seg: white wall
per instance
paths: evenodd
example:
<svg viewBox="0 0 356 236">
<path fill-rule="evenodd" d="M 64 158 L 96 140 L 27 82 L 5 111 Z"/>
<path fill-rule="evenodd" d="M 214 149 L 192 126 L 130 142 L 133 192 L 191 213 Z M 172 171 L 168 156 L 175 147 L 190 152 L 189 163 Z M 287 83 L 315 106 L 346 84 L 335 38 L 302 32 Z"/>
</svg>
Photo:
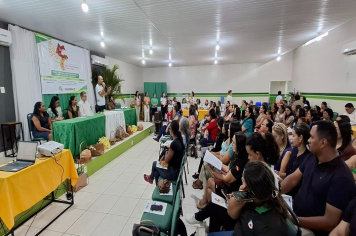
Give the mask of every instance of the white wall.
<svg viewBox="0 0 356 236">
<path fill-rule="evenodd" d="M 119 67 L 119 71 L 118 73 L 125 81 L 122 82 L 122 89 L 121 93 L 124 94 L 135 94 L 136 90 L 142 92 L 143 90 L 143 83 L 142 79 L 143 75 L 143 68 L 117 60 L 118 59 L 111 58 L 106 56 L 105 58 L 107 59 L 109 64 L 109 68 L 112 68 L 116 63 Z M 121 99 L 116 101 L 121 102 L 121 104 L 125 106 L 129 106 L 133 99 L 125 98 L 123 103 Z"/>
<path fill-rule="evenodd" d="M 293 86 L 298 90 L 303 92 L 324 93 L 355 93 L 356 83 L 356 55 L 348 56 L 341 53 L 342 46 L 345 44 L 356 40 L 356 18 L 355 18 L 329 32 L 328 36 L 324 37 L 321 41 L 297 48 L 294 52 L 293 77 Z"/>
</svg>

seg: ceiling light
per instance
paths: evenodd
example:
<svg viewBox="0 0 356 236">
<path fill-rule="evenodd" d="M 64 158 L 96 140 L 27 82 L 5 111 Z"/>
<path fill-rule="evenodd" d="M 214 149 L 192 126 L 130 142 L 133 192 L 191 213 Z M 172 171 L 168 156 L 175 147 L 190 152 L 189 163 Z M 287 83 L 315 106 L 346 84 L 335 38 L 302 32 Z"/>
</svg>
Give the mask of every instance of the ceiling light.
<svg viewBox="0 0 356 236">
<path fill-rule="evenodd" d="M 217 42 L 215 49 L 218 50 L 220 49 L 220 46 Z"/>
<path fill-rule="evenodd" d="M 102 30 L 100 33 L 103 38 L 104 36 L 104 32 Z"/>
<path fill-rule="evenodd" d="M 216 60 L 215 59 L 214 64 L 217 64 L 218 62 L 218 60 Z"/>
<path fill-rule="evenodd" d="M 89 10 L 87 3 L 86 5 L 86 1 L 84 0 L 81 6 L 81 7 L 84 12 L 88 12 L 88 8 Z"/>
<path fill-rule="evenodd" d="M 277 61 L 280 61 L 281 60 L 281 56 L 278 56 L 277 59 Z"/>
<path fill-rule="evenodd" d="M 172 63 L 170 61 L 168 65 L 170 68 L 172 65 Z"/>
<path fill-rule="evenodd" d="M 145 64 L 145 59 L 142 59 L 142 64 Z"/>
<path fill-rule="evenodd" d="M 100 44 L 102 47 L 105 47 L 105 44 L 103 40 L 102 40 Z"/>
<path fill-rule="evenodd" d="M 320 41 L 320 40 L 328 35 L 328 32 L 325 33 L 321 35 L 320 35 L 304 44 L 303 46 L 306 46 L 316 41 Z"/>
<path fill-rule="evenodd" d="M 152 56 L 153 52 L 152 48 L 150 48 L 149 52 Z"/>
<path fill-rule="evenodd" d="M 279 47 L 278 52 L 278 54 L 281 54 L 281 47 Z"/>
</svg>

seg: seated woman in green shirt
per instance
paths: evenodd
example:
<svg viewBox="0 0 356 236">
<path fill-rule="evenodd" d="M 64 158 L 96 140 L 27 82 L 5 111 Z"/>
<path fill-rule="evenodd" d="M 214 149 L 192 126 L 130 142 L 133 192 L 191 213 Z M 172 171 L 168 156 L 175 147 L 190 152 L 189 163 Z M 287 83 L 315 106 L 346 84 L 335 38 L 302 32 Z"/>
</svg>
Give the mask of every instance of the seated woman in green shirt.
<svg viewBox="0 0 356 236">
<path fill-rule="evenodd" d="M 153 94 L 153 98 L 151 100 L 151 110 L 152 118 L 152 122 L 154 122 L 154 115 L 157 110 L 158 103 L 158 99 L 156 98 L 156 94 Z"/>
<path fill-rule="evenodd" d="M 60 121 L 64 119 L 62 110 L 60 106 L 59 107 L 60 103 L 59 98 L 57 96 L 53 96 L 51 100 L 50 104 L 47 110 L 48 115 L 49 113 L 49 117 L 50 117 L 52 122 Z"/>
<path fill-rule="evenodd" d="M 79 107 L 77 105 L 77 98 L 75 96 L 71 96 L 69 102 L 69 104 L 67 108 L 68 114 L 69 119 L 78 117 L 80 116 Z"/>
</svg>

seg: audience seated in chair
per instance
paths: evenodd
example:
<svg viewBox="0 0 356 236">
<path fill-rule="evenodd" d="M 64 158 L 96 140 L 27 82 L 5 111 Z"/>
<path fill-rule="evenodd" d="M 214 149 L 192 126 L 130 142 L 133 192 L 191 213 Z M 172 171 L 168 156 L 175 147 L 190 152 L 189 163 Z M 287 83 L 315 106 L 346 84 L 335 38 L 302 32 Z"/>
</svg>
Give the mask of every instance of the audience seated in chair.
<svg viewBox="0 0 356 236">
<path fill-rule="evenodd" d="M 310 137 L 310 132 L 309 128 L 306 124 L 302 123 L 297 123 L 294 127 L 292 131 L 292 139 L 294 147 L 292 150 L 286 169 L 286 172 L 278 171 L 279 172 L 275 172 L 283 179 L 287 176 L 291 174 L 298 169 L 301 164 L 312 155 L 310 152 L 307 148 L 308 141 Z M 299 185 L 294 188 L 289 192 L 286 194 L 291 196 L 294 198 L 300 187 L 301 183 Z"/>
<path fill-rule="evenodd" d="M 245 118 L 243 119 L 241 123 L 242 125 L 242 130 L 246 135 L 248 137 L 254 132 L 254 128 L 256 124 L 256 122 L 253 113 L 253 108 L 251 107 L 249 107 L 245 109 Z"/>
<path fill-rule="evenodd" d="M 259 132 L 264 133 L 268 133 L 266 132 L 272 133 L 272 128 L 274 124 L 272 121 L 266 118 L 262 123 Z"/>
<path fill-rule="evenodd" d="M 78 108 L 77 103 L 77 98 L 75 96 L 71 96 L 69 102 L 69 104 L 67 108 L 68 114 L 68 118 L 70 119 L 75 118 L 80 116 L 79 106 Z"/>
<path fill-rule="evenodd" d="M 356 149 L 352 146 L 351 141 L 352 143 L 352 135 L 351 124 L 348 122 L 343 120 L 339 120 L 334 122 L 337 132 L 337 149 L 341 154 L 342 152 L 342 160 L 347 161 L 351 156 L 356 155 Z"/>
<path fill-rule="evenodd" d="M 326 108 L 323 112 L 323 120 L 325 120 L 331 122 L 332 122 L 333 114 L 333 110 L 329 108 Z"/>
<path fill-rule="evenodd" d="M 60 106 L 60 101 L 58 97 L 57 96 L 53 96 L 51 100 L 50 104 L 47 110 L 47 112 L 49 116 L 50 117 L 52 122 L 60 121 L 64 119 L 62 110 Z"/>
<path fill-rule="evenodd" d="M 351 103 L 347 103 L 345 106 L 345 111 L 347 112 L 343 114 L 347 116 L 350 118 L 350 122 L 352 126 L 356 126 L 356 111 L 353 104 Z"/>
<path fill-rule="evenodd" d="M 221 190 L 223 189 L 229 193 L 237 191 L 242 183 L 241 180 L 242 174 L 244 167 L 248 161 L 248 156 L 246 150 L 246 143 L 247 137 L 243 132 L 239 131 L 234 134 L 232 141 L 233 156 L 231 160 L 228 165 L 223 164 L 222 168 L 222 172 L 216 171 L 211 165 L 207 164 L 206 167 L 208 171 L 212 173 L 213 177 L 208 179 L 206 190 L 204 195 L 202 199 L 197 202 L 197 207 L 200 209 L 204 208 L 211 200 L 211 193 L 213 192 L 223 197 Z"/>
<path fill-rule="evenodd" d="M 209 122 L 207 126 L 202 130 L 205 136 L 200 139 L 200 143 L 202 147 L 206 147 L 210 142 L 210 144 L 215 143 L 217 134 L 218 134 L 218 128 L 216 122 L 217 119 L 216 114 L 214 109 L 212 109 L 207 113 L 206 120 Z"/>
<path fill-rule="evenodd" d="M 177 120 L 173 120 L 170 126 L 170 135 L 172 136 L 173 140 L 170 145 L 169 149 L 166 153 L 160 160 L 160 162 L 165 161 L 163 162 L 168 163 L 168 168 L 164 169 L 157 167 L 157 161 L 152 162 L 152 170 L 150 175 L 144 175 L 144 180 L 152 185 L 154 179 L 157 185 L 159 177 L 170 180 L 176 180 L 178 177 L 183 157 L 185 152 L 185 148 L 184 146 L 182 137 L 179 131 L 179 123 Z"/>
<path fill-rule="evenodd" d="M 80 93 L 81 101 L 78 102 L 80 116 L 85 117 L 85 116 L 89 116 L 93 115 L 92 107 L 91 106 L 89 102 L 88 100 L 87 102 L 87 93 L 83 91 Z"/>
<path fill-rule="evenodd" d="M 305 228 L 312 230 L 316 236 L 323 235 L 328 235 L 340 222 L 342 215 L 351 199 L 355 197 L 356 191 L 355 183 L 351 172 L 336 149 L 337 141 L 337 132 L 333 123 L 325 121 L 316 121 L 311 130 L 309 142 L 310 150 L 314 155 L 310 157 L 300 165 L 298 169 L 288 176 L 282 181 L 281 185 L 282 193 L 288 192 L 301 183 L 302 184 L 293 202 L 293 209 L 299 219 L 300 225 Z"/>
<path fill-rule="evenodd" d="M 168 135 L 170 133 L 169 128 L 170 130 L 171 123 L 169 122 L 168 124 L 163 126 L 160 131 L 157 137 L 152 139 L 157 140 L 155 141 L 159 142 L 159 139 L 164 135 Z M 174 106 L 173 109 L 173 120 L 175 120 L 179 122 L 180 116 L 178 112 L 178 106 Z"/>
<path fill-rule="evenodd" d="M 52 140 L 52 133 L 51 135 L 52 129 L 52 124 L 51 119 L 46 111 L 45 105 L 41 102 L 37 102 L 34 106 L 34 108 L 32 116 L 32 128 L 31 126 L 32 136 L 35 138 L 42 138 L 50 140 Z"/>
<path fill-rule="evenodd" d="M 260 109 L 259 108 L 259 113 L 257 119 L 256 118 L 256 123 L 255 128 L 258 129 L 260 128 L 262 123 L 266 117 L 267 107 L 266 105 L 262 105 Z"/>
</svg>

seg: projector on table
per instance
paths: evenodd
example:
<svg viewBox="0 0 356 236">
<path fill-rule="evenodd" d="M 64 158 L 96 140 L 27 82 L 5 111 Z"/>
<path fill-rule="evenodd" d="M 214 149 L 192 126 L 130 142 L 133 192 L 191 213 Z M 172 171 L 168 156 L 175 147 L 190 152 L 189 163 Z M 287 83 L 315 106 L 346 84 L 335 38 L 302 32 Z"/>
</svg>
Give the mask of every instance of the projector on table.
<svg viewBox="0 0 356 236">
<path fill-rule="evenodd" d="M 48 156 L 52 156 L 59 153 L 63 150 L 64 146 L 63 144 L 54 141 L 50 141 L 38 146 L 37 152 L 38 151 L 41 155 Z"/>
</svg>

